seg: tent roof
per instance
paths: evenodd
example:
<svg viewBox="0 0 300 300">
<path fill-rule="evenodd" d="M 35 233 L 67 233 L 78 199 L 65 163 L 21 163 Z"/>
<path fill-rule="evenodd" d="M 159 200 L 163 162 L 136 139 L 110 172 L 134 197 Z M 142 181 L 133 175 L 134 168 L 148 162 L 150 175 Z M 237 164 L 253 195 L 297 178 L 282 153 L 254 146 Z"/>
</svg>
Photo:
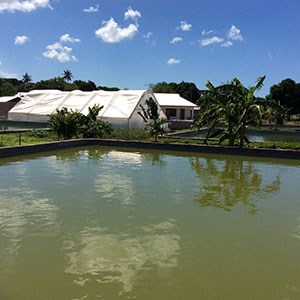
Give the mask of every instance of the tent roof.
<svg viewBox="0 0 300 300">
<path fill-rule="evenodd" d="M 16 113 L 21 113 L 49 115 L 53 113 L 58 109 L 66 108 L 70 110 L 78 111 L 84 114 L 88 114 L 88 108 L 97 105 L 104 106 L 99 113 L 99 117 L 120 118 L 129 118 L 143 95 L 147 91 L 143 90 L 131 90 L 109 91 L 98 90 L 98 91 L 85 92 L 77 90 L 71 92 L 55 90 L 34 90 L 27 93 L 22 93 L 22 100 L 9 112 Z"/>
<path fill-rule="evenodd" d="M 16 99 L 20 99 L 21 97 L 21 95 L 19 94 L 12 96 L 6 96 L 0 97 L 0 103 L 6 103 Z"/>
<path fill-rule="evenodd" d="M 177 107 L 184 107 L 195 108 L 198 106 L 193 103 L 183 98 L 178 94 L 160 93 L 156 93 L 154 94 L 160 106 Z"/>
</svg>

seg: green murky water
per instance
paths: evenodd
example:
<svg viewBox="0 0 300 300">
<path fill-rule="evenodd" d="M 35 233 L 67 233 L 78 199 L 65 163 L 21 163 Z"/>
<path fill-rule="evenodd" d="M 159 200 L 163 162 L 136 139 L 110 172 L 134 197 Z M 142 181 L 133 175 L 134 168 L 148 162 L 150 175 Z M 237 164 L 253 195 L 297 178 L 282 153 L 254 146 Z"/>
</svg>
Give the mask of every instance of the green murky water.
<svg viewBox="0 0 300 300">
<path fill-rule="evenodd" d="M 300 162 L 205 155 L 193 155 L 169 152 L 146 152 L 92 147 L 51 153 L 15 160 L 0 160 L 0 300 L 10 300 L 141 299 L 145 300 L 172 299 L 252 300 L 269 299 L 300 299 Z"/>
</svg>

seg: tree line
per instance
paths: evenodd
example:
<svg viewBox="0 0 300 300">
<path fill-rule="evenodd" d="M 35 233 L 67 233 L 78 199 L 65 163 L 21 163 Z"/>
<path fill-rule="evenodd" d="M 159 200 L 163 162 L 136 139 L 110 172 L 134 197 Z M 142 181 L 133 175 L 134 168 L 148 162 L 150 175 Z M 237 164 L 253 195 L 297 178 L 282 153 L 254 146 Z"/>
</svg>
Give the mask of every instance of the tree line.
<svg viewBox="0 0 300 300">
<path fill-rule="evenodd" d="M 46 80 L 42 80 L 35 82 L 32 81 L 32 77 L 27 72 L 23 75 L 21 80 L 14 78 L 0 78 L 0 96 L 12 96 L 20 92 L 28 92 L 32 90 L 38 90 L 55 89 L 63 91 L 71 91 L 75 90 L 90 91 L 96 90 L 117 91 L 120 89 L 116 87 L 98 86 L 91 80 L 83 81 L 85 80 L 76 80 L 72 81 L 73 75 L 70 70 L 67 69 L 63 71 L 61 76 L 51 78 Z"/>
<path fill-rule="evenodd" d="M 33 90 L 52 89 L 56 89 L 64 91 L 80 90 L 85 91 L 101 90 L 112 91 L 116 91 L 120 89 L 117 87 L 97 86 L 92 80 L 76 80 L 72 81 L 73 75 L 69 69 L 65 69 L 60 76 L 54 77 L 46 80 L 42 80 L 35 82 L 32 81 L 32 77 L 27 72 L 23 75 L 21 80 L 14 78 L 0 78 L 0 96 L 12 96 L 19 92 L 27 92 Z M 271 86 L 269 94 L 264 98 L 267 100 L 272 100 L 286 108 L 288 120 L 291 115 L 300 114 L 300 83 L 295 82 L 293 79 L 287 78 L 278 83 Z M 161 82 L 153 84 L 149 84 L 149 89 L 156 93 L 177 93 L 182 97 L 196 104 L 201 103 L 201 100 L 208 90 L 200 90 L 194 83 L 183 81 L 179 83 L 171 82 Z"/>
</svg>

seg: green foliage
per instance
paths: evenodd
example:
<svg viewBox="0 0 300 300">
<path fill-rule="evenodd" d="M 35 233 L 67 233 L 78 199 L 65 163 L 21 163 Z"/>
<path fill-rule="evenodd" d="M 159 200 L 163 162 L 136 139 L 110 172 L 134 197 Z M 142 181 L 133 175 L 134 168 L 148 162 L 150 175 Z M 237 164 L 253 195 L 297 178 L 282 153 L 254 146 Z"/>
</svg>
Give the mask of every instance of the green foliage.
<svg viewBox="0 0 300 300">
<path fill-rule="evenodd" d="M 67 108 L 62 108 L 61 110 L 57 110 L 56 113 L 50 115 L 50 120 L 49 122 L 51 130 L 56 133 L 57 137 L 65 139 L 76 138 L 81 136 L 85 138 L 101 138 L 105 134 L 109 135 L 112 131 L 112 127 L 110 123 L 97 119 L 98 114 L 102 107 L 96 105 L 91 108 L 89 108 L 89 112 L 87 116 L 85 116 L 79 112 L 70 110 L 69 112 Z"/>
<path fill-rule="evenodd" d="M 299 114 L 300 112 L 300 84 L 289 78 L 283 80 L 278 84 L 273 85 L 270 89 L 270 93 L 267 97 L 268 99 L 273 100 L 287 108 L 288 117 L 293 114 Z"/>
<path fill-rule="evenodd" d="M 96 105 L 91 108 L 89 108 L 89 112 L 87 116 L 85 117 L 84 118 L 84 125 L 82 129 L 83 137 L 86 138 L 100 138 L 104 136 L 106 133 L 106 135 L 110 135 L 111 134 L 113 130 L 111 124 L 102 120 L 97 119 L 97 117 L 100 111 L 103 107 L 104 106 L 100 106 Z"/>
<path fill-rule="evenodd" d="M 154 84 L 150 84 L 149 87 L 154 93 L 176 93 L 180 95 L 182 97 L 194 103 L 196 103 L 199 98 L 201 93 L 194 83 L 186 82 L 183 81 L 178 84 L 173 82 L 169 83 L 165 82 L 162 82 Z"/>
<path fill-rule="evenodd" d="M 81 127 L 83 124 L 84 119 L 82 114 L 76 111 L 70 111 L 69 112 L 67 108 L 62 108 L 61 110 L 57 109 L 55 113 L 50 115 L 50 120 L 49 122 L 51 130 L 55 132 L 58 138 L 59 139 L 63 138 L 64 139 L 68 139 L 76 137 L 78 137 L 81 129 Z"/>
<path fill-rule="evenodd" d="M 110 135 L 104 134 L 104 137 L 120 140 L 136 140 L 140 141 L 144 140 L 148 140 L 150 137 L 149 133 L 143 129 L 117 129 L 115 127 L 113 131 Z"/>
<path fill-rule="evenodd" d="M 238 78 L 233 78 L 230 83 L 215 87 L 208 81 L 206 85 L 208 90 L 203 93 L 198 103 L 201 108 L 201 112 L 194 121 L 194 126 L 200 128 L 208 126 L 206 138 L 219 137 L 219 143 L 221 143 L 227 139 L 230 146 L 237 144 L 241 147 L 243 147 L 245 143 L 249 143 L 248 139 L 245 134 L 246 128 L 250 126 L 255 127 L 260 127 L 262 116 L 261 108 L 268 103 L 264 99 L 255 97 L 254 93 L 263 86 L 263 84 L 265 77 L 259 77 L 256 86 L 245 88 Z M 219 128 L 221 122 L 225 127 Z"/>
<path fill-rule="evenodd" d="M 73 76 L 72 72 L 70 71 L 72 70 L 67 69 L 63 71 L 63 79 L 68 82 L 70 82 L 72 80 Z"/>
<path fill-rule="evenodd" d="M 145 101 L 147 107 L 145 109 L 141 104 L 140 106 L 142 110 L 142 112 L 138 112 L 138 113 L 146 124 L 145 129 L 150 135 L 154 137 L 155 142 L 159 141 L 158 140 L 158 136 L 166 134 L 166 130 L 164 126 L 163 125 L 167 123 L 167 120 L 160 118 L 159 114 L 158 107 L 155 100 L 152 98 L 150 98 Z"/>
<path fill-rule="evenodd" d="M 16 94 L 17 93 L 17 89 L 8 79 L 0 78 L 0 96 L 12 96 Z"/>
<path fill-rule="evenodd" d="M 32 79 L 31 74 L 30 76 L 27 72 L 22 76 L 22 80 L 23 84 L 27 85 L 25 84 L 32 82 Z"/>
<path fill-rule="evenodd" d="M 78 89 L 82 91 L 92 91 L 97 89 L 96 84 L 92 81 L 75 80 L 73 83 L 75 86 L 76 84 L 76 89 Z"/>
</svg>

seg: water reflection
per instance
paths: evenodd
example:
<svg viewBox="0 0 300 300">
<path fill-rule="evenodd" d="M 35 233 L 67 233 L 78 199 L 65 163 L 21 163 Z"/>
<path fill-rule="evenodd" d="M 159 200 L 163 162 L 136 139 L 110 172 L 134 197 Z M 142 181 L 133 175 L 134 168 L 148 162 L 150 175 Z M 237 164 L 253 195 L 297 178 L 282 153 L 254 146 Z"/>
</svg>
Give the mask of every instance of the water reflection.
<svg viewBox="0 0 300 300">
<path fill-rule="evenodd" d="M 257 209 L 255 201 L 252 197 L 255 193 L 261 195 L 269 193 L 278 192 L 281 184 L 279 175 L 268 183 L 263 183 L 262 176 L 251 161 L 235 160 L 230 159 L 222 161 L 208 158 L 192 157 L 190 160 L 191 167 L 195 172 L 201 183 L 201 192 L 195 201 L 202 207 L 210 207 L 221 208 L 227 211 L 231 211 L 234 206 L 238 204 L 243 204 L 247 208 L 249 215 L 254 215 L 257 213 Z"/>
<path fill-rule="evenodd" d="M 180 240 L 174 220 L 170 219 L 166 219 L 165 221 L 147 226 L 134 228 L 128 232 L 110 233 L 108 229 L 97 227 L 87 227 L 78 234 L 66 240 L 64 248 L 67 258 L 66 273 L 75 274 L 77 277 L 74 282 L 80 286 L 84 286 L 88 281 L 93 280 L 99 283 L 110 283 L 121 284 L 121 294 L 132 291 L 134 285 L 137 280 L 140 271 L 148 271 L 155 268 L 159 277 L 169 275 L 178 264 L 177 259 L 180 248 Z"/>
<path fill-rule="evenodd" d="M 108 173 L 106 174 L 99 174 L 94 178 L 95 184 L 95 190 L 100 193 L 102 198 L 107 200 L 109 202 L 118 199 L 120 200 L 120 203 L 123 207 L 128 208 L 133 207 L 135 203 L 133 195 L 135 194 L 133 184 L 131 178 L 121 175 L 117 173 Z"/>
<path fill-rule="evenodd" d="M 13 272 L 14 268 L 14 262 L 21 246 L 21 241 L 29 234 L 37 234 L 41 236 L 48 236 L 56 234 L 58 230 L 57 217 L 57 208 L 50 199 L 44 198 L 40 192 L 26 188 L 9 188 L 0 190 L 0 260 L 1 270 L 7 272 Z"/>
</svg>

